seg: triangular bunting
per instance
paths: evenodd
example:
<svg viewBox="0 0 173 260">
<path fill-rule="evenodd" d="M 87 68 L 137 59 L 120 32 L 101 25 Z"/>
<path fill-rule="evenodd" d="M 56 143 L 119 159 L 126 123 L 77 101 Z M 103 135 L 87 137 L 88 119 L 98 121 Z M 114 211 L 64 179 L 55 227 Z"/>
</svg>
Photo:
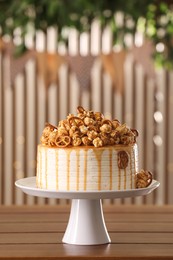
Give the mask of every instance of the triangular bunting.
<svg viewBox="0 0 173 260">
<path fill-rule="evenodd" d="M 101 54 L 101 58 L 105 71 L 109 74 L 114 85 L 116 89 L 117 89 L 121 92 L 123 92 L 124 86 L 124 64 L 126 56 L 126 51 L 123 50 L 119 52 L 112 52 L 109 54 Z"/>
<path fill-rule="evenodd" d="M 93 63 L 95 59 L 95 57 L 91 55 L 85 56 L 78 55 L 76 56 L 67 56 L 66 58 L 72 71 L 76 74 L 77 80 L 78 80 L 80 85 L 83 90 L 88 88 L 89 84 L 90 76 Z"/>
<path fill-rule="evenodd" d="M 57 81 L 59 68 L 61 67 L 61 66 L 65 61 L 64 57 L 59 54 L 51 54 L 47 53 L 47 73 L 48 81 L 48 85 L 52 83 L 55 83 Z"/>
<path fill-rule="evenodd" d="M 11 82 L 13 83 L 16 76 L 18 74 L 22 72 L 27 62 L 34 57 L 35 57 L 35 52 L 34 50 L 31 50 L 27 51 L 21 56 L 17 58 L 14 57 L 13 54 L 13 52 L 10 57 L 10 70 Z"/>
<path fill-rule="evenodd" d="M 43 79 L 47 87 L 52 83 L 54 83 L 57 81 L 58 77 L 58 72 L 61 65 L 65 62 L 65 58 L 62 56 L 56 53 L 52 54 L 44 52 L 42 53 L 37 53 L 38 71 L 39 75 L 44 78 Z"/>
<path fill-rule="evenodd" d="M 135 45 L 131 51 L 131 52 L 133 55 L 135 62 L 136 62 L 142 65 L 143 69 L 144 69 L 144 73 L 151 78 L 155 79 L 155 74 L 154 63 L 152 59 L 152 57 L 154 50 L 152 43 L 149 41 L 145 41 L 143 45 L 140 47 L 136 47 Z"/>
<path fill-rule="evenodd" d="M 4 47 L 4 40 L 3 42 L 2 38 L 0 38 L 0 50 L 4 50 L 5 45 Z"/>
<path fill-rule="evenodd" d="M 19 57 L 15 57 L 14 54 L 15 47 L 13 43 L 11 42 L 6 43 L 2 40 L 1 39 L 0 44 L 1 48 L 4 52 L 9 57 L 10 67 L 10 82 L 13 83 L 15 79 L 16 75 L 22 72 L 28 60 L 32 59 L 35 55 L 35 51 L 33 50 L 29 50 L 27 51 Z"/>
</svg>

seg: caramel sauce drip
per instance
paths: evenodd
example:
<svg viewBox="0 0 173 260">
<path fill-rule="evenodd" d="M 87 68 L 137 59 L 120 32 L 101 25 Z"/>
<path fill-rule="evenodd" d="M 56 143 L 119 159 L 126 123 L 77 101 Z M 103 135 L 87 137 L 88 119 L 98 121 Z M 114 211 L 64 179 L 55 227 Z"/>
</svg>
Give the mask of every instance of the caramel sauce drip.
<svg viewBox="0 0 173 260">
<path fill-rule="evenodd" d="M 84 151 L 85 155 L 84 153 L 84 190 L 86 190 L 87 178 L 87 160 L 88 156 L 86 148 Z"/>
<path fill-rule="evenodd" d="M 70 155 L 71 151 L 70 150 L 66 150 L 67 162 L 67 189 L 69 192 L 70 188 Z"/>
<path fill-rule="evenodd" d="M 110 147 L 109 152 L 110 167 L 110 190 L 112 190 L 112 150 Z"/>
<path fill-rule="evenodd" d="M 98 190 L 101 190 L 101 157 L 104 150 L 105 149 L 99 150 L 100 149 L 96 150 L 93 150 L 95 154 L 97 160 L 98 166 Z"/>
<path fill-rule="evenodd" d="M 126 177 L 126 167 L 124 170 L 124 190 L 126 190 L 126 180 L 127 182 Z"/>
<path fill-rule="evenodd" d="M 76 175 L 77 173 L 76 180 L 76 189 L 78 192 L 79 188 L 79 151 L 77 148 L 76 153 Z"/>
<path fill-rule="evenodd" d="M 121 184 L 121 171 L 119 167 L 118 169 L 118 190 L 120 190 Z"/>
</svg>

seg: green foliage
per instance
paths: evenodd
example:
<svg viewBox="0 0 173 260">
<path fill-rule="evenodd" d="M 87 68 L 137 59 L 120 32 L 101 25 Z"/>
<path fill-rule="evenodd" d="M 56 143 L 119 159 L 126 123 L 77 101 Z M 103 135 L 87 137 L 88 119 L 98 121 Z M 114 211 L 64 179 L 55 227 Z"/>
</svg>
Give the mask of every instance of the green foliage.
<svg viewBox="0 0 173 260">
<path fill-rule="evenodd" d="M 108 25 L 110 26 L 113 34 L 113 45 L 118 43 L 127 48 L 124 35 L 131 34 L 133 37 L 137 31 L 143 33 L 147 38 L 151 39 L 156 46 L 160 43 L 164 46 L 164 50 L 157 47 L 153 57 L 157 66 L 163 66 L 169 69 L 173 67 L 173 1 L 169 0 L 165 1 L 157 0 L 130 0 L 126 1 L 118 0 L 50 0 L 0 0 L 0 32 L 1 36 L 8 34 L 12 36 L 16 28 L 20 28 L 22 38 L 30 30 L 41 30 L 46 33 L 48 26 L 55 26 L 59 33 L 59 40 L 67 40 L 63 33 L 63 29 L 67 27 L 74 27 L 80 32 L 89 31 L 91 23 L 95 18 L 99 19 L 102 27 L 103 28 Z M 114 14 L 118 12 L 123 12 L 123 24 L 118 26 Z M 17 48 L 19 53 L 23 51 L 25 47 Z"/>
</svg>

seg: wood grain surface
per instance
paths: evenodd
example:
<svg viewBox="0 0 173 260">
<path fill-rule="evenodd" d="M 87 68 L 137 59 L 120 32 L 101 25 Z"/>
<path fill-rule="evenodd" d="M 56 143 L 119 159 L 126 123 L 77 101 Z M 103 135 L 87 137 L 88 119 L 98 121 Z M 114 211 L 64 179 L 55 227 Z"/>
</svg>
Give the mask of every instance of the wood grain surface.
<svg viewBox="0 0 173 260">
<path fill-rule="evenodd" d="M 104 214 L 107 228 L 111 238 L 111 244 L 94 246 L 79 246 L 64 244 L 61 242 L 68 220 L 70 210 L 70 206 L 51 206 L 4 206 L 0 207 L 0 259 L 88 259 L 150 259 L 173 259 L 173 206 L 134 206 L 120 205 L 104 206 Z"/>
</svg>

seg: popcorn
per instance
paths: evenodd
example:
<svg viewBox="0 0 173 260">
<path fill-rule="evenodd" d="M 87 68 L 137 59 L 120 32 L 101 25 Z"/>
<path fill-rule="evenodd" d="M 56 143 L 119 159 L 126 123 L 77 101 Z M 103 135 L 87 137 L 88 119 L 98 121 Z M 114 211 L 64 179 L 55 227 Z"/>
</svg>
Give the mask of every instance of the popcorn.
<svg viewBox="0 0 173 260">
<path fill-rule="evenodd" d="M 92 145 L 92 141 L 87 138 L 89 137 L 85 136 L 83 137 L 82 138 L 82 143 L 86 146 L 88 146 Z"/>
<path fill-rule="evenodd" d="M 108 124 L 103 124 L 100 128 L 101 132 L 108 133 L 110 133 L 112 131 L 112 127 Z"/>
<path fill-rule="evenodd" d="M 88 131 L 87 134 L 89 140 L 92 140 L 96 138 L 97 136 L 98 138 L 98 133 L 96 131 L 92 130 L 90 131 Z"/>
<path fill-rule="evenodd" d="M 99 135 L 101 139 L 103 142 L 103 144 L 104 146 L 109 144 L 110 142 L 110 136 L 103 132 L 102 131 Z"/>
<path fill-rule="evenodd" d="M 79 128 L 76 126 L 72 126 L 69 131 L 69 136 L 72 137 L 74 136 L 72 135 L 79 134 Z"/>
<path fill-rule="evenodd" d="M 103 145 L 103 141 L 98 137 L 93 140 L 93 145 L 96 147 L 102 147 Z"/>
<path fill-rule="evenodd" d="M 67 132 L 66 128 L 61 126 L 61 127 L 58 128 L 57 133 L 58 131 L 58 136 L 64 136 L 68 135 L 68 130 Z"/>
<path fill-rule="evenodd" d="M 103 117 L 104 118 L 103 114 L 99 112 L 95 112 L 94 115 L 96 121 L 102 121 Z"/>
<path fill-rule="evenodd" d="M 82 142 L 82 141 L 78 136 L 74 136 L 76 137 L 73 137 L 72 144 L 74 146 L 80 146 Z"/>
<path fill-rule="evenodd" d="M 48 145 L 50 146 L 54 146 L 55 145 L 55 141 L 58 134 L 58 131 L 52 131 L 54 132 L 50 132 L 48 140 Z"/>
<path fill-rule="evenodd" d="M 119 126 L 120 126 L 120 122 L 116 119 L 115 118 L 112 122 L 112 124 L 115 129 Z"/>
<path fill-rule="evenodd" d="M 84 123 L 86 126 L 90 125 L 94 125 L 95 122 L 93 118 L 87 117 L 84 118 Z"/>
<path fill-rule="evenodd" d="M 80 132 L 83 134 L 87 134 L 88 130 L 89 129 L 85 126 L 83 125 L 79 127 Z"/>
<path fill-rule="evenodd" d="M 60 121 L 57 127 L 47 123 L 44 129 L 40 140 L 43 145 L 62 147 L 73 146 L 78 146 L 83 145 L 88 146 L 92 145 L 96 147 L 100 147 L 108 145 L 115 145 L 119 144 L 130 145 L 135 143 L 139 132 L 135 129 L 131 129 L 126 126 L 126 124 L 121 124 L 117 119 L 111 120 L 105 118 L 102 113 L 98 112 L 90 111 L 86 110 L 81 106 L 77 106 L 77 115 L 69 114 L 66 119 Z"/>
</svg>

